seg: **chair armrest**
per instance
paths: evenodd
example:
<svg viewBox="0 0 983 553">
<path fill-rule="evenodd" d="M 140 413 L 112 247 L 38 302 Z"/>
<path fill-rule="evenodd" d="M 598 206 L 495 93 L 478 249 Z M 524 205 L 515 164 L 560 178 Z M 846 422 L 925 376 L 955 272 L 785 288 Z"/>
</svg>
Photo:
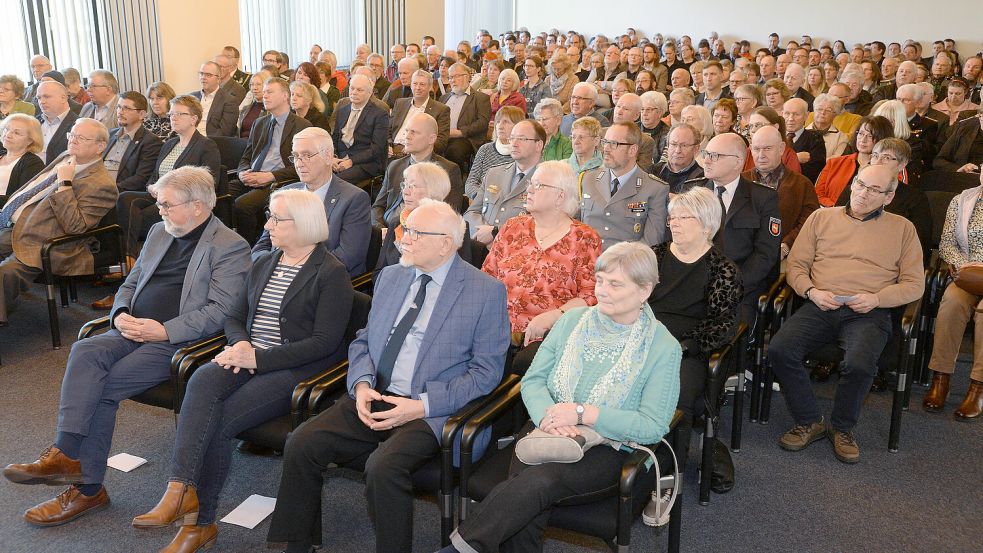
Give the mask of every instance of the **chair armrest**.
<svg viewBox="0 0 983 553">
<path fill-rule="evenodd" d="M 901 321 L 902 340 L 911 340 L 913 331 L 916 327 L 916 322 L 919 316 L 922 303 L 922 297 L 906 305 Z"/>
<path fill-rule="evenodd" d="M 108 329 L 110 326 L 110 321 L 109 316 L 105 316 L 90 321 L 84 324 L 80 329 L 78 335 L 78 340 L 82 340 L 91 336 L 101 330 Z"/>
<path fill-rule="evenodd" d="M 312 387 L 309 395 L 307 412 L 311 415 L 318 414 L 328 407 L 326 403 L 330 396 L 344 389 L 347 381 L 347 372 L 349 364 L 347 359 L 333 366 L 321 374 L 317 384 Z"/>
<path fill-rule="evenodd" d="M 190 355 L 195 356 L 194 360 L 200 360 L 204 359 L 198 354 L 208 355 L 208 360 L 217 355 L 218 351 L 228 343 L 224 333 L 219 333 L 195 341 L 175 351 L 171 359 L 171 368 L 174 375 L 178 374 L 181 365 L 185 357 Z"/>
<path fill-rule="evenodd" d="M 121 226 L 117 224 L 112 224 L 81 233 L 77 234 L 59 236 L 46 241 L 42 244 L 40 253 L 42 262 L 42 269 L 46 276 L 53 274 L 51 264 L 51 252 L 52 248 L 65 244 L 107 234 L 115 234 L 122 236 L 123 231 Z"/>
<path fill-rule="evenodd" d="M 313 412 L 309 407 L 311 404 L 310 399 L 317 385 L 324 383 L 326 388 L 337 386 L 337 382 L 339 378 L 347 375 L 347 370 L 338 371 L 341 364 L 337 364 L 297 384 L 294 389 L 291 399 L 291 408 L 292 428 L 296 428 L 308 418 L 309 414 Z M 346 369 L 347 369 L 347 362 L 343 362 Z"/>
<path fill-rule="evenodd" d="M 767 311 L 779 293 L 784 289 L 786 282 L 786 277 L 783 272 L 771 285 L 767 291 L 759 296 L 758 303 L 758 312 L 759 316 L 765 315 Z"/>
<path fill-rule="evenodd" d="M 505 394 L 514 387 L 518 386 L 521 379 L 518 375 L 508 374 L 493 391 L 486 395 L 472 400 L 456 412 L 446 421 L 442 431 L 442 454 L 452 455 L 454 439 L 458 433 L 474 415 L 498 398 Z"/>
<path fill-rule="evenodd" d="M 501 416 L 506 413 L 517 403 L 521 400 L 521 382 L 514 382 L 509 388 L 489 402 L 466 422 L 463 432 L 461 442 L 462 469 L 465 461 L 465 455 L 469 461 L 473 450 L 474 441 L 481 430 L 490 425 Z"/>
<path fill-rule="evenodd" d="M 351 279 L 353 289 L 357 290 L 362 291 L 367 288 L 370 290 L 374 279 L 375 271 L 369 271 Z"/>
<path fill-rule="evenodd" d="M 646 464 L 651 458 L 647 452 L 640 450 L 635 450 L 628 456 L 623 464 L 619 486 L 620 494 L 624 497 L 631 497 L 635 480 L 640 472 L 647 469 Z M 681 420 L 683 415 L 681 411 L 677 408 L 670 423 L 670 430 L 667 437 L 677 431 L 678 425 Z M 658 443 L 646 446 L 654 452 L 662 443 Z"/>
</svg>

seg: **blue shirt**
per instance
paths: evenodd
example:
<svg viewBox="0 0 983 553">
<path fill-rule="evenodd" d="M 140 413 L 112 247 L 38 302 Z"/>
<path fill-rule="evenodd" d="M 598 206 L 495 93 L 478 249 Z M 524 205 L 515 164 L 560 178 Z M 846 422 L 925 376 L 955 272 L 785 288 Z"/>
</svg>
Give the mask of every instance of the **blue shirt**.
<svg viewBox="0 0 983 553">
<path fill-rule="evenodd" d="M 323 203 L 324 203 L 331 184 L 333 180 L 333 173 L 328 181 L 323 185 L 316 189 L 311 189 L 307 183 L 304 183 L 306 190 L 313 193 L 318 196 Z"/>
<path fill-rule="evenodd" d="M 275 117 L 276 124 L 273 130 L 270 148 L 261 167 L 261 171 L 266 172 L 282 169 L 285 165 L 280 153 L 280 147 L 284 126 L 288 116 L 291 114 L 288 110 L 286 113 L 281 116 Z"/>
</svg>

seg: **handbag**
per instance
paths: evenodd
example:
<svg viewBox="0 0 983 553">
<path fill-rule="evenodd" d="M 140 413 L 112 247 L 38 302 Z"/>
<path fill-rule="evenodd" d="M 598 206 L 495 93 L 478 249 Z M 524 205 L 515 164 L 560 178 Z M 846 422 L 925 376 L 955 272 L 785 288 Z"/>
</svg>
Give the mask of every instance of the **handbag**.
<svg viewBox="0 0 983 553">
<path fill-rule="evenodd" d="M 976 296 L 983 296 L 983 267 L 977 266 L 967 266 L 961 268 L 955 273 L 954 280 L 954 284 L 965 291 Z"/>
<path fill-rule="evenodd" d="M 591 427 L 584 425 L 576 425 L 579 435 L 575 437 L 561 436 L 548 433 L 537 427 L 515 443 L 515 456 L 526 465 L 538 465 L 551 462 L 562 463 L 574 463 L 582 459 L 585 452 L 594 446 L 604 442 L 604 438 Z"/>
</svg>

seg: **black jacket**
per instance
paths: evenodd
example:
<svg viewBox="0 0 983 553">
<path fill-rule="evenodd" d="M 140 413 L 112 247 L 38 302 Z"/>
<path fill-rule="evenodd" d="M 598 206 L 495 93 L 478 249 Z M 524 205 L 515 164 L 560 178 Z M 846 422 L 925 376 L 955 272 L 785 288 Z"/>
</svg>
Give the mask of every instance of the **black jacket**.
<svg viewBox="0 0 983 553">
<path fill-rule="evenodd" d="M 282 345 L 256 351 L 257 371 L 322 367 L 327 368 L 347 356 L 347 345 L 344 338 L 354 294 L 348 273 L 344 265 L 319 244 L 288 287 L 280 306 L 280 333 Z M 246 279 L 246 288 L 224 325 L 229 346 L 244 340 L 249 341 L 253 321 L 260 298 L 282 255 L 282 250 L 274 250 L 257 256 Z"/>
<path fill-rule="evenodd" d="M 307 120 L 289 112 L 286 118 L 282 132 L 279 146 L 279 151 L 284 167 L 280 169 L 272 171 L 277 183 L 282 184 L 298 181 L 295 167 L 288 159 L 291 154 L 293 137 L 296 133 L 312 125 Z M 252 170 L 252 166 L 255 160 L 259 156 L 267 142 L 272 131 L 271 127 L 275 119 L 270 113 L 256 120 L 251 129 L 247 145 L 244 151 L 237 170 L 239 172 Z"/>
<path fill-rule="evenodd" d="M 45 152 L 46 156 L 45 160 L 45 165 L 49 164 L 53 161 L 60 155 L 67 150 L 68 143 L 67 134 L 72 128 L 79 116 L 70 109 L 58 128 L 52 136 L 47 145 Z M 38 111 L 36 118 L 44 125 L 44 120 L 43 113 Z"/>
<path fill-rule="evenodd" d="M 973 143 L 981 129 L 979 120 L 975 118 L 969 118 L 958 122 L 952 130 L 949 137 L 943 145 L 934 160 L 934 168 L 954 172 L 970 161 L 969 156 Z M 978 163 L 980 159 L 973 162 Z"/>
<path fill-rule="evenodd" d="M 196 131 L 185 149 L 178 157 L 173 168 L 177 168 L 188 165 L 193 166 L 202 166 L 208 168 L 218 183 L 218 176 L 221 164 L 221 158 L 217 145 L 211 140 Z M 160 165 L 162 161 L 179 143 L 181 137 L 175 136 L 162 144 L 153 172 L 147 184 L 154 184 L 160 177 Z"/>
<path fill-rule="evenodd" d="M 136 132 L 133 140 L 127 147 L 121 159 L 117 174 L 116 183 L 119 190 L 144 191 L 156 168 L 162 143 L 158 137 L 147 131 L 141 126 Z M 114 145 L 123 131 L 123 127 L 118 127 L 110 131 L 110 139 L 103 153 L 104 158 Z"/>
<path fill-rule="evenodd" d="M 813 183 L 817 181 L 818 177 L 826 163 L 826 151 L 825 142 L 822 133 L 813 129 L 804 129 L 802 133 L 797 140 L 793 142 L 793 148 L 796 153 L 803 152 L 808 152 L 810 156 L 810 161 L 801 164 L 801 173 Z"/>
<path fill-rule="evenodd" d="M 6 203 L 7 199 L 25 184 L 31 181 L 46 166 L 39 156 L 30 152 L 25 152 L 13 167 L 4 194 L 0 195 L 0 206 Z"/>
</svg>

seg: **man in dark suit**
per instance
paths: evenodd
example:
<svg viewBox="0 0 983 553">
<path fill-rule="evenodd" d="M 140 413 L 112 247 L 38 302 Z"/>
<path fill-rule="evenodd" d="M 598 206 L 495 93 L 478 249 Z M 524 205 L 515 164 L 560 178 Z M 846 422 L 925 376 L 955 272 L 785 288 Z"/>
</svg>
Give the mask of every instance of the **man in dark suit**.
<svg viewBox="0 0 983 553">
<path fill-rule="evenodd" d="M 384 75 L 385 71 L 385 59 L 379 54 L 375 53 L 370 55 L 366 59 L 366 65 L 372 70 L 373 78 L 372 88 L 373 96 L 378 99 L 382 99 L 386 93 L 390 88 L 392 83 L 386 79 Z"/>
<path fill-rule="evenodd" d="M 36 97 L 38 84 L 41 82 L 41 78 L 46 72 L 51 71 L 53 67 L 49 59 L 43 55 L 35 55 L 30 60 L 30 67 L 34 83 L 27 87 L 24 93 L 23 100 L 26 102 L 33 102 Z"/>
<path fill-rule="evenodd" d="M 792 94 L 792 98 L 800 99 L 806 102 L 807 106 L 807 113 L 813 111 L 813 106 L 814 96 L 803 88 L 806 76 L 804 68 L 796 63 L 792 63 L 787 68 L 783 79 L 787 87 Z"/>
<path fill-rule="evenodd" d="M 409 114 L 425 113 L 433 117 L 437 124 L 437 139 L 433 149 L 438 152 L 443 152 L 446 148 L 448 142 L 450 129 L 450 109 L 439 101 L 429 98 L 433 80 L 432 74 L 424 70 L 418 70 L 413 73 L 411 84 L 412 97 L 397 99 L 390 118 L 389 141 L 393 149 L 393 155 L 400 156 L 406 143 L 405 131 L 410 119 Z"/>
<path fill-rule="evenodd" d="M 141 93 L 130 91 L 121 95 L 117 110 L 117 118 L 120 126 L 110 131 L 110 138 L 102 158 L 107 170 L 115 181 L 119 190 L 144 191 L 154 170 L 162 144 L 161 140 L 143 127 L 143 122 L 148 109 L 147 99 Z"/>
<path fill-rule="evenodd" d="M 490 98 L 485 94 L 469 87 L 471 72 L 465 64 L 458 62 L 451 66 L 448 71 L 452 90 L 439 100 L 450 108 L 450 124 L 449 139 L 445 157 L 459 165 L 463 174 L 467 172 L 470 158 L 486 140 L 490 118 Z"/>
<path fill-rule="evenodd" d="M 726 133 L 715 137 L 706 145 L 704 158 L 706 179 L 702 185 L 714 191 L 724 206 L 724 222 L 714 240 L 726 256 L 737 264 L 741 271 L 745 293 L 740 312 L 740 321 L 753 326 L 758 297 L 765 291 L 777 274 L 783 223 L 781 219 L 777 191 L 741 177 L 741 173 L 745 163 L 747 148 L 742 138 L 735 133 Z"/>
<path fill-rule="evenodd" d="M 40 111 L 37 117 L 41 123 L 44 140 L 44 149 L 39 154 L 47 166 L 67 150 L 68 144 L 67 134 L 73 127 L 78 117 L 70 108 L 68 102 L 68 89 L 56 81 L 40 83 L 37 88 L 36 95 Z"/>
<path fill-rule="evenodd" d="M 235 100 L 237 106 L 242 103 L 247 93 L 247 89 L 232 78 L 233 72 L 236 68 L 235 61 L 227 55 L 223 53 L 216 56 L 213 60 L 215 64 L 219 67 L 220 75 L 220 87 L 226 90 Z"/>
<path fill-rule="evenodd" d="M 335 110 L 335 123 L 332 137 L 336 148 L 336 157 L 333 170 L 343 179 L 356 184 L 383 174 L 387 150 L 387 138 L 389 123 L 389 117 L 386 111 L 370 101 L 372 93 L 372 82 L 363 75 L 354 75 L 349 82 L 349 93 L 350 103 Z"/>
<path fill-rule="evenodd" d="M 297 173 L 290 158 L 293 137 L 297 132 L 310 126 L 309 122 L 291 112 L 289 104 L 289 84 L 284 80 L 272 79 L 264 85 L 263 100 L 267 114 L 256 120 L 238 167 L 238 181 L 230 182 L 230 192 L 237 197 L 234 204 L 237 230 L 250 244 L 255 243 L 262 226 L 261 217 L 269 199 L 272 185 L 289 183 L 297 180 Z"/>
<path fill-rule="evenodd" d="M 326 130 L 316 127 L 308 127 L 295 134 L 292 143 L 292 155 L 300 182 L 286 187 L 310 191 L 317 195 L 324 203 L 329 229 L 328 239 L 325 243 L 328 250 L 344 264 L 350 276 L 358 276 L 366 271 L 365 264 L 371 230 L 370 226 L 370 199 L 367 193 L 333 174 L 334 149 L 330 134 Z M 268 229 L 264 231 L 252 251 L 254 255 L 272 248 Z"/>
<path fill-rule="evenodd" d="M 403 181 L 403 173 L 411 164 L 430 161 L 439 165 L 449 174 L 450 190 L 444 201 L 456 210 L 460 209 L 464 191 L 463 179 L 458 166 L 446 159 L 434 153 L 434 147 L 438 134 L 438 125 L 435 119 L 426 113 L 417 113 L 411 117 L 404 127 L 406 131 L 405 155 L 392 161 L 387 168 L 381 188 L 372 207 L 372 225 L 384 228 L 391 227 L 398 223 L 399 215 L 403 205 L 401 185 Z"/>
<path fill-rule="evenodd" d="M 220 86 L 220 69 L 217 63 L 209 61 L 201 65 L 198 75 L 202 86 L 201 90 L 189 93 L 201 102 L 204 116 L 198 125 L 198 131 L 205 136 L 236 136 L 236 128 L 238 120 L 238 108 L 239 102 L 225 89 Z"/>
<path fill-rule="evenodd" d="M 172 354 L 188 342 L 222 331 L 225 319 L 234 306 L 250 265 L 247 243 L 210 214 L 215 202 L 214 179 L 206 169 L 184 166 L 169 173 L 156 184 L 164 222 L 153 227 L 146 246 L 119 291 L 110 316 L 112 330 L 74 343 L 65 371 L 55 442 L 33 463 L 8 465 L 3 472 L 7 479 L 17 483 L 57 485 L 72 484 L 64 493 L 27 511 L 23 518 L 35 526 L 53 526 L 65 523 L 110 504 L 103 484 L 119 403 L 169 379 Z"/>
<path fill-rule="evenodd" d="M 288 551 L 306 551 L 320 542 L 321 490 L 326 466 L 368 455 L 364 468 L 369 512 L 376 534 L 376 551 L 383 553 L 411 551 L 412 545 L 413 507 L 411 472 L 439 452 L 442 428 L 448 417 L 472 400 L 489 393 L 499 383 L 510 338 L 504 285 L 461 260 L 456 253 L 464 238 L 464 221 L 448 205 L 426 199 L 410 215 L 402 240 L 402 263 L 386 267 L 376 279 L 376 290 L 366 328 L 359 331 L 349 350 L 348 392 L 329 409 L 292 432 L 284 452 L 283 472 L 267 541 L 288 543 Z"/>
<path fill-rule="evenodd" d="M 390 110 L 394 107 L 397 100 L 403 98 L 407 98 L 412 96 L 411 85 L 413 73 L 420 69 L 416 58 L 404 58 L 398 62 L 398 79 L 391 84 L 387 91 L 383 95 L 382 100 L 389 106 Z"/>
<path fill-rule="evenodd" d="M 805 123 L 808 112 L 806 101 L 800 98 L 792 98 L 784 103 L 782 115 L 786 123 L 787 134 L 797 155 L 801 168 L 801 173 L 814 184 L 826 163 L 826 152 L 825 141 L 822 134 L 818 130 L 804 128 Z"/>
</svg>

